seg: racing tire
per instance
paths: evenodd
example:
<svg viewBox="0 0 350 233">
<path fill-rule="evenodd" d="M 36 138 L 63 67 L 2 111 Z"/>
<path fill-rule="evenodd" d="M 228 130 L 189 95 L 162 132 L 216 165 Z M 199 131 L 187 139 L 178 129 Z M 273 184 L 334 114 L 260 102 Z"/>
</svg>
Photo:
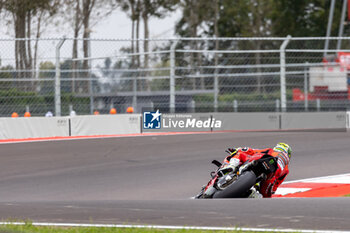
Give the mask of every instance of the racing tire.
<svg viewBox="0 0 350 233">
<path fill-rule="evenodd" d="M 223 190 L 218 190 L 213 196 L 213 198 L 239 198 L 243 197 L 246 192 L 256 183 L 257 178 L 254 172 L 250 171 L 247 171 L 240 175 L 237 180 L 233 182 L 233 183 Z"/>
</svg>

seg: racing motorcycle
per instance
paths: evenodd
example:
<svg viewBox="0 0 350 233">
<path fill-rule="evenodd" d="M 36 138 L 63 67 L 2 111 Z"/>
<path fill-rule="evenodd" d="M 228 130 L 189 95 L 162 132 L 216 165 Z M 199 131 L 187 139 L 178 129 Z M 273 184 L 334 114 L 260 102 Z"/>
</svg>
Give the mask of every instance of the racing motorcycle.
<svg viewBox="0 0 350 233">
<path fill-rule="evenodd" d="M 198 199 L 207 198 L 246 198 L 252 193 L 251 188 L 258 188 L 261 182 L 265 180 L 277 170 L 277 158 L 274 157 L 267 154 L 262 154 L 259 156 L 255 156 L 249 160 L 248 160 L 237 169 L 233 170 L 233 169 L 222 164 L 216 160 L 211 161 L 218 167 L 216 171 L 211 172 L 211 179 L 206 186 L 204 186 L 199 194 L 194 197 Z"/>
</svg>

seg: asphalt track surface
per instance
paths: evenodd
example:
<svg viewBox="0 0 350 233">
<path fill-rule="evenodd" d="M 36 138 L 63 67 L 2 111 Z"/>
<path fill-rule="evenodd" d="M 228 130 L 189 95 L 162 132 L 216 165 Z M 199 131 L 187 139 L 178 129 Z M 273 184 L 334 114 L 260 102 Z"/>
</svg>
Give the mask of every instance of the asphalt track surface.
<svg viewBox="0 0 350 233">
<path fill-rule="evenodd" d="M 209 181 L 209 172 L 215 168 L 210 163 L 212 159 L 222 160 L 226 155 L 224 151 L 228 146 L 249 146 L 259 148 L 273 145 L 279 141 L 288 142 L 293 148 L 293 156 L 290 168 L 291 172 L 286 180 L 291 180 L 349 173 L 350 157 L 349 153 L 350 143 L 350 132 L 233 132 L 187 135 L 155 136 L 77 140 L 4 144 L 0 144 L 0 216 L 1 220 L 18 219 L 29 219 L 36 222 L 50 222 L 168 225 L 238 227 L 283 228 L 325 230 L 350 230 L 350 198 L 295 198 L 287 199 L 279 198 L 254 200 L 248 199 L 212 200 L 194 200 L 188 199 L 200 191 L 201 186 Z"/>
</svg>

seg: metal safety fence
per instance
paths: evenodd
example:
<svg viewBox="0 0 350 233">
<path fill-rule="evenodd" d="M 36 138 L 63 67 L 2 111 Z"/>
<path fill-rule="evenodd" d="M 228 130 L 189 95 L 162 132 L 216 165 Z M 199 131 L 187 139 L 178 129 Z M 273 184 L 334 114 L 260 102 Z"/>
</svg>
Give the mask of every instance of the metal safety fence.
<svg viewBox="0 0 350 233">
<path fill-rule="evenodd" d="M 195 38 L 132 40 L 110 39 L 75 39 L 71 38 L 41 39 L 0 39 L 0 116 L 10 116 L 14 111 L 22 115 L 28 110 L 34 116 L 41 116 L 50 111 L 58 116 L 67 115 L 73 110 L 79 115 L 90 114 L 96 111 L 102 114 L 109 113 L 111 108 L 116 108 L 118 113 L 125 113 L 128 107 L 132 107 L 134 113 L 140 113 L 145 108 L 160 109 L 164 112 L 257 112 L 324 111 L 345 110 L 350 108 L 350 97 L 348 73 L 350 66 L 350 37 L 312 38 L 284 38 Z"/>
</svg>

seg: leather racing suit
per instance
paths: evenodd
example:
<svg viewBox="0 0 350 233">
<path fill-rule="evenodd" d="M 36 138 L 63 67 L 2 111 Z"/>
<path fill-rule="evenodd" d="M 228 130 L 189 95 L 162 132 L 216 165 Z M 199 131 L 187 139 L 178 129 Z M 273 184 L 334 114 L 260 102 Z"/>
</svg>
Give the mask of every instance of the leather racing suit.
<svg viewBox="0 0 350 233">
<path fill-rule="evenodd" d="M 243 164 L 248 160 L 253 159 L 253 161 L 255 156 L 258 160 L 262 154 L 267 154 L 278 158 L 277 163 L 277 170 L 273 173 L 268 176 L 266 180 L 262 181 L 260 184 L 260 189 L 258 190 L 264 198 L 270 198 L 276 191 L 279 186 L 284 180 L 289 173 L 289 169 L 288 167 L 289 161 L 289 157 L 284 153 L 279 151 L 275 151 L 271 148 L 261 149 L 254 149 L 247 147 L 239 148 L 234 151 L 231 155 L 226 157 L 223 163 L 229 165 L 236 167 Z"/>
</svg>

